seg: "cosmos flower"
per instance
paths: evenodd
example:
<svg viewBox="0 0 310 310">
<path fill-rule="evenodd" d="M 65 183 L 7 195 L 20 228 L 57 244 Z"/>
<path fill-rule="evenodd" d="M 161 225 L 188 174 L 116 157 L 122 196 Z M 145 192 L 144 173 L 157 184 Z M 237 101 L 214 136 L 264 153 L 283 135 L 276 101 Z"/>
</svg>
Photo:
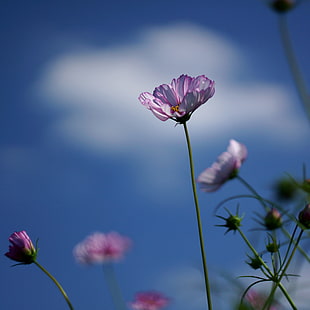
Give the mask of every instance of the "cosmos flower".
<svg viewBox="0 0 310 310">
<path fill-rule="evenodd" d="M 116 232 L 111 232 L 106 234 L 97 232 L 89 236 L 83 241 L 76 245 L 73 251 L 73 253 L 77 261 L 82 264 L 105 263 L 110 262 L 114 262 L 118 261 L 123 258 L 124 254 L 129 248 L 131 245 L 131 241 L 129 238 L 122 236 Z"/>
<path fill-rule="evenodd" d="M 245 146 L 235 140 L 230 140 L 230 142 L 226 152 L 222 153 L 218 158 L 216 162 L 212 164 L 212 166 L 208 168 L 200 174 L 197 180 L 201 187 L 201 190 L 205 192 L 213 192 L 217 190 L 228 180 L 233 178 L 237 176 L 239 169 L 247 156 L 247 150 Z"/>
<path fill-rule="evenodd" d="M 157 310 L 161 309 L 166 306 L 169 302 L 169 298 L 166 297 L 162 294 L 158 292 L 142 292 L 138 293 L 135 295 L 135 299 L 133 302 L 129 303 L 129 306 L 134 310 Z"/>
<path fill-rule="evenodd" d="M 252 309 L 258 310 L 263 308 L 264 305 L 267 297 L 253 290 L 249 290 L 245 297 L 245 298 L 247 302 L 248 302 Z M 268 309 L 272 310 L 276 310 L 279 308 L 276 306 L 276 302 L 274 302 Z"/>
<path fill-rule="evenodd" d="M 163 84 L 156 88 L 155 89 L 152 94 L 148 92 L 144 92 L 139 96 L 139 100 L 147 109 L 151 110 L 158 119 L 165 121 L 170 118 L 179 123 L 184 123 L 190 119 L 191 115 L 199 106 L 203 104 L 214 95 L 215 89 L 215 82 L 202 75 L 195 77 L 191 77 L 187 75 L 181 75 L 178 79 L 173 79 L 170 84 Z"/>
<path fill-rule="evenodd" d="M 27 234 L 26 231 L 22 231 L 18 232 L 15 232 L 9 237 L 9 241 L 12 245 L 9 246 L 9 251 L 4 255 L 11 259 L 25 264 L 30 264 L 34 262 L 36 258 L 37 252 L 37 251 L 32 242 L 30 238 Z"/>
</svg>

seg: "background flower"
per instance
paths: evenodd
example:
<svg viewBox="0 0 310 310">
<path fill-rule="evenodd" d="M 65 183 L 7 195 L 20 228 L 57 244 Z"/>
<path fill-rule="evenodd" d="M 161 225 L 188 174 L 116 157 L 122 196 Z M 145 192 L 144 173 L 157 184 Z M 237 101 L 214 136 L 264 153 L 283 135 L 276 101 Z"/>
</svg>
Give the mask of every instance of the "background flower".
<svg viewBox="0 0 310 310">
<path fill-rule="evenodd" d="M 79 263 L 86 264 L 100 263 L 113 262 L 120 260 L 131 245 L 131 241 L 129 238 L 122 236 L 116 232 L 111 232 L 106 234 L 97 232 L 89 236 L 83 241 L 81 243 L 77 244 L 73 251 L 74 256 Z"/>
<path fill-rule="evenodd" d="M 214 86 L 215 82 L 202 75 L 193 78 L 187 75 L 181 75 L 178 79 L 173 79 L 171 83 L 161 85 L 154 90 L 153 94 L 146 92 L 142 93 L 139 97 L 140 102 L 153 112 L 156 117 L 163 121 L 165 121 L 170 118 L 181 123 L 185 122 L 189 119 L 191 115 L 199 106 L 203 104 L 214 95 L 215 90 Z"/>
<path fill-rule="evenodd" d="M 201 190 L 207 192 L 213 192 L 220 188 L 227 180 L 234 178 L 237 174 L 239 169 L 247 156 L 247 150 L 245 146 L 235 140 L 230 140 L 230 142 L 226 152 L 222 153 L 218 158 L 216 162 L 212 164 L 212 166 L 208 168 L 200 174 L 197 180 L 201 187 Z"/>
<path fill-rule="evenodd" d="M 137 310 L 158 310 L 166 306 L 169 302 L 169 298 L 166 297 L 162 294 L 158 292 L 140 292 L 135 295 L 135 300 L 129 304 L 132 309 Z"/>
<path fill-rule="evenodd" d="M 9 246 L 9 251 L 4 255 L 11 259 L 21 263 L 30 264 L 34 262 L 36 258 L 37 252 L 30 238 L 27 234 L 26 231 L 22 231 L 18 232 L 15 232 L 8 238 L 12 245 Z"/>
</svg>

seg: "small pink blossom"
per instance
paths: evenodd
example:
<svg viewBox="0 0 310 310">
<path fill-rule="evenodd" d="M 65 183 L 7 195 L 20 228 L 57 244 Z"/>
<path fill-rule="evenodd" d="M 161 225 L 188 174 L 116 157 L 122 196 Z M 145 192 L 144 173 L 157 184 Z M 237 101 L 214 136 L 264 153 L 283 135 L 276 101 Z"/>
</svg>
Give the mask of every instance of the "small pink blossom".
<svg viewBox="0 0 310 310">
<path fill-rule="evenodd" d="M 191 77 L 187 75 L 181 75 L 178 79 L 173 79 L 170 84 L 163 84 L 156 88 L 155 89 L 152 94 L 148 92 L 144 92 L 139 96 L 139 100 L 147 109 L 151 110 L 158 119 L 165 121 L 170 118 L 180 123 L 184 123 L 189 119 L 191 115 L 199 106 L 203 104 L 214 95 L 215 89 L 215 82 L 202 75 L 195 77 Z"/>
<path fill-rule="evenodd" d="M 253 290 L 249 290 L 245 297 L 245 298 L 249 304 L 253 309 L 258 310 L 262 309 L 264 305 L 267 297 Z M 272 310 L 276 310 L 279 308 L 275 306 L 277 305 L 272 304 L 268 309 Z"/>
<path fill-rule="evenodd" d="M 216 162 L 212 164 L 212 166 L 208 168 L 199 175 L 197 181 L 201 186 L 201 190 L 205 192 L 213 192 L 217 190 L 228 180 L 234 178 L 237 174 L 239 169 L 247 156 L 247 150 L 245 146 L 235 140 L 230 140 L 230 142 L 226 152 L 222 153 L 218 158 Z"/>
<path fill-rule="evenodd" d="M 36 258 L 37 252 L 30 238 L 27 234 L 26 231 L 22 231 L 18 232 L 14 232 L 9 238 L 9 241 L 12 245 L 9 246 L 9 251 L 4 255 L 11 259 L 25 264 L 30 264 L 34 262 Z"/>
<path fill-rule="evenodd" d="M 142 292 L 138 293 L 135 295 L 135 299 L 133 302 L 129 303 L 129 306 L 134 310 L 157 310 L 161 309 L 169 304 L 169 298 L 158 292 L 150 291 L 152 292 Z"/>
<path fill-rule="evenodd" d="M 76 245 L 73 251 L 73 253 L 77 261 L 82 264 L 105 263 L 110 262 L 114 262 L 118 261 L 123 258 L 124 254 L 129 248 L 131 245 L 131 241 L 129 238 L 122 236 L 116 232 L 111 232 L 106 234 L 97 232 L 89 236 L 83 241 Z"/>
</svg>

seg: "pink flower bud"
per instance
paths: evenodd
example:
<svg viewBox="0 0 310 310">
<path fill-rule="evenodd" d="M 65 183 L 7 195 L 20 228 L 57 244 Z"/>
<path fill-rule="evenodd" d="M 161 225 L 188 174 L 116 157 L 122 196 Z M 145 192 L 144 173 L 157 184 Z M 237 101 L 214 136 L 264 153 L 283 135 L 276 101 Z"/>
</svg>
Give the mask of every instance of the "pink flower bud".
<svg viewBox="0 0 310 310">
<path fill-rule="evenodd" d="M 307 204 L 303 210 L 299 213 L 299 221 L 306 229 L 310 229 L 310 204 Z"/>
<path fill-rule="evenodd" d="M 5 253 L 5 257 L 6 256 L 11 259 L 25 264 L 30 264 L 34 262 L 36 258 L 37 252 L 30 238 L 27 234 L 26 231 L 22 231 L 18 232 L 15 232 L 8 238 L 12 245 L 9 246 L 9 252 Z"/>
<path fill-rule="evenodd" d="M 282 226 L 282 218 L 281 214 L 277 209 L 273 208 L 265 215 L 264 221 L 265 227 L 269 230 L 273 230 L 278 228 Z"/>
</svg>

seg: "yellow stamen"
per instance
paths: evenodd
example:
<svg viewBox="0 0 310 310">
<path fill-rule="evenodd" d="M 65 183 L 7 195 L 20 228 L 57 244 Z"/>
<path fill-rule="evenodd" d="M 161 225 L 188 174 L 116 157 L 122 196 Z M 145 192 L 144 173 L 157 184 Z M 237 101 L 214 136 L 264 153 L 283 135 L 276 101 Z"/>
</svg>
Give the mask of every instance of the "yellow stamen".
<svg viewBox="0 0 310 310">
<path fill-rule="evenodd" d="M 175 105 L 177 106 L 173 106 L 172 105 L 171 110 L 175 112 L 179 112 L 179 105 Z"/>
</svg>

